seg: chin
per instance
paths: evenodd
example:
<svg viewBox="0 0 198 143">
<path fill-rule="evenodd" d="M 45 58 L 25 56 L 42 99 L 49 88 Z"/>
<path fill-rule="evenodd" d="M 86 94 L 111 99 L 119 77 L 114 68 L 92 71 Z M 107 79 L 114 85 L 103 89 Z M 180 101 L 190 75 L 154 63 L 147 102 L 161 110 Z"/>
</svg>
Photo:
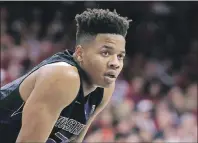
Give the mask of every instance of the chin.
<svg viewBox="0 0 198 143">
<path fill-rule="evenodd" d="M 116 80 L 112 81 L 108 81 L 108 80 L 103 79 L 97 82 L 94 82 L 97 84 L 94 84 L 98 87 L 103 88 L 108 88 L 113 84 L 115 84 Z"/>
<path fill-rule="evenodd" d="M 104 88 L 109 88 L 114 82 L 110 83 L 104 83 L 99 85 L 99 87 Z"/>
</svg>

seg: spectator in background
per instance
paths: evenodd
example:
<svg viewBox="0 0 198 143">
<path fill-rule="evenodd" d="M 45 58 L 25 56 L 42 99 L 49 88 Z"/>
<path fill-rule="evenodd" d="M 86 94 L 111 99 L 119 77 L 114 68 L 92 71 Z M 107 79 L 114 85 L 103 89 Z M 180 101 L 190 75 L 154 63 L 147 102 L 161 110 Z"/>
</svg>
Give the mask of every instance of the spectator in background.
<svg viewBox="0 0 198 143">
<path fill-rule="evenodd" d="M 130 5 L 129 13 L 137 19 L 133 25 L 134 31 L 128 33 L 131 44 L 127 45 L 129 55 L 126 60 L 124 70 L 117 81 L 113 99 L 106 110 L 100 115 L 89 129 L 85 142 L 141 142 L 145 141 L 150 142 L 197 142 L 197 77 L 198 70 L 197 66 L 198 44 L 196 36 L 197 27 L 196 4 L 184 3 L 174 4 L 163 2 L 147 2 L 141 3 L 131 2 L 131 4 L 118 3 L 114 3 L 113 6 L 119 5 L 126 13 L 122 6 Z M 63 21 L 65 13 L 61 7 L 56 7 L 53 11 L 54 16 L 45 27 L 42 22 L 45 17 L 45 11 L 33 8 L 33 11 L 28 9 L 27 13 L 33 15 L 28 22 L 21 13 L 17 19 L 12 17 L 12 15 L 6 6 L 1 8 L 1 38 L 1 86 L 17 78 L 28 71 L 33 66 L 54 53 L 69 47 L 75 43 L 72 38 L 68 33 L 72 32 L 75 26 L 74 22 L 69 20 L 69 16 L 73 14 L 69 9 L 76 10 L 81 9 L 82 5 L 76 2 L 68 3 L 64 2 L 68 9 L 64 9 L 67 13 L 67 22 Z M 98 5 L 98 2 L 90 3 L 85 2 L 85 7 L 93 7 Z M 188 40 L 190 44 L 183 44 Z M 183 19 L 181 21 L 181 11 Z M 9 24 L 9 19 L 13 20 Z M 182 35 L 187 35 L 187 38 Z"/>
</svg>

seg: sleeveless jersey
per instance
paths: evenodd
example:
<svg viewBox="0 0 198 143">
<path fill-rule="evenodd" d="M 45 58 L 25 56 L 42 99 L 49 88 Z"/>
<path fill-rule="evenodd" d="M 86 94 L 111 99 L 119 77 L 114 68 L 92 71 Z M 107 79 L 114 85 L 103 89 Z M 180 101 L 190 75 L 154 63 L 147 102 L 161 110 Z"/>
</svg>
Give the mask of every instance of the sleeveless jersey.
<svg viewBox="0 0 198 143">
<path fill-rule="evenodd" d="M 80 77 L 81 82 L 79 91 L 77 97 L 73 100 L 71 104 L 64 108 L 55 124 L 51 133 L 46 143 L 60 143 L 74 141 L 75 139 L 81 132 L 85 127 L 90 115 L 93 114 L 96 109 L 101 102 L 102 101 L 104 89 L 102 88 L 98 88 L 87 96 L 84 97 L 82 86 L 82 78 L 84 71 L 80 67 L 74 60 L 72 56 L 72 52 L 67 50 L 66 51 L 57 53 L 43 61 L 38 65 L 33 68 L 33 69 L 23 76 L 10 83 L 7 84 L 0 89 L 0 142 L 5 143 L 14 143 L 16 140 L 19 133 L 21 127 L 22 117 L 22 113 L 23 107 L 25 103 L 20 96 L 19 89 L 20 84 L 32 73 L 37 70 L 41 67 L 45 65 L 54 63 L 59 62 L 65 62 L 73 66 L 77 67 Z"/>
</svg>

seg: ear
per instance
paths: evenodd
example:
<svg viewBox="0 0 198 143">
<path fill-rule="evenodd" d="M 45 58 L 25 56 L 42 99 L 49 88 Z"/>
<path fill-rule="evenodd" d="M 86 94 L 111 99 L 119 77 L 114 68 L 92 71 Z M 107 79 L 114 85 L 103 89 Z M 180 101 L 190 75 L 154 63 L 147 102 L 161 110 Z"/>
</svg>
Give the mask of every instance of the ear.
<svg viewBox="0 0 198 143">
<path fill-rule="evenodd" d="M 75 54 L 78 61 L 81 62 L 83 58 L 82 59 L 83 55 L 83 47 L 81 45 L 77 45 L 75 49 Z"/>
</svg>

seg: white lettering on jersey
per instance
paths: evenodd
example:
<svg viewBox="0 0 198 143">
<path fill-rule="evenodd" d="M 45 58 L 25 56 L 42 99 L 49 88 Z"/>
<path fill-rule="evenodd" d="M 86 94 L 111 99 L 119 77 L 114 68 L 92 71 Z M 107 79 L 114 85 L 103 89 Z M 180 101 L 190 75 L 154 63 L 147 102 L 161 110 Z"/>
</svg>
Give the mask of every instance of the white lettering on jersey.
<svg viewBox="0 0 198 143">
<path fill-rule="evenodd" d="M 55 127 L 62 129 L 76 135 L 79 135 L 81 131 L 85 128 L 86 125 L 82 124 L 79 122 L 73 119 L 65 118 L 67 117 L 60 116 L 55 125 Z"/>
</svg>

